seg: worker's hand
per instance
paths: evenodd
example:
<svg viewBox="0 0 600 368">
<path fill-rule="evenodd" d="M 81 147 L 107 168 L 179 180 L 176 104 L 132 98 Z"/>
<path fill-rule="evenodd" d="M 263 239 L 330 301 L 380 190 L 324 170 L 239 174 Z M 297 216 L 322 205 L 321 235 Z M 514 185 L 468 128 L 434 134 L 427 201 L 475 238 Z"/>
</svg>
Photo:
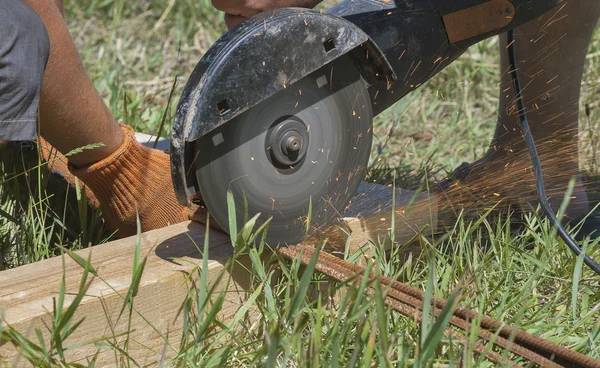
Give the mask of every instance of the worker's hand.
<svg viewBox="0 0 600 368">
<path fill-rule="evenodd" d="M 180 205 L 177 200 L 174 189 L 170 171 L 170 158 L 168 154 L 156 149 L 149 148 L 137 142 L 132 127 L 121 125 L 124 137 L 120 147 L 109 156 L 89 166 L 76 168 L 69 166 L 69 171 L 83 182 L 93 192 L 99 203 L 102 210 L 102 215 L 108 228 L 117 232 L 117 236 L 123 237 L 137 234 L 137 221 L 139 217 L 142 232 L 160 228 L 188 220 L 187 208 Z"/>
<path fill-rule="evenodd" d="M 217 9 L 225 12 L 225 21 L 228 28 L 231 29 L 246 19 L 265 11 L 287 7 L 313 8 L 322 1 L 320 0 L 212 0 L 213 6 Z"/>
</svg>

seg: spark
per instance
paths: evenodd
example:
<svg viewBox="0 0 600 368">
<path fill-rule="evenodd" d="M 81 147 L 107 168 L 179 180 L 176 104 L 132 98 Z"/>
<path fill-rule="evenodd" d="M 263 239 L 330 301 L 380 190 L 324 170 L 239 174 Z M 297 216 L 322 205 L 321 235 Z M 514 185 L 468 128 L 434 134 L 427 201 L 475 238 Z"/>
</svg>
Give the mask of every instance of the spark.
<svg viewBox="0 0 600 368">
<path fill-rule="evenodd" d="M 414 76 L 413 75 L 420 65 L 421 65 L 422 61 L 423 60 L 420 60 L 417 65 L 414 69 L 410 75 L 410 76 Z"/>
</svg>

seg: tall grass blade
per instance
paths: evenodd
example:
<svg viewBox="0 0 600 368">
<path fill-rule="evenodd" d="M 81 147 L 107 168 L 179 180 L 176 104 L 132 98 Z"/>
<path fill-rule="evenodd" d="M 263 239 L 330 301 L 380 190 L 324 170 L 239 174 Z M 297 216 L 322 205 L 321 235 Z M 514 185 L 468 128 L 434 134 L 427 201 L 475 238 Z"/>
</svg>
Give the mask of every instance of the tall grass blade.
<svg viewBox="0 0 600 368">
<path fill-rule="evenodd" d="M 420 358 L 419 361 L 423 363 L 427 362 L 434 358 L 436 349 L 441 340 L 444 335 L 445 330 L 448 325 L 449 321 L 453 315 L 459 295 L 458 291 L 454 291 L 447 300 L 447 302 L 428 334 L 424 344 L 424 349 Z"/>
<path fill-rule="evenodd" d="M 433 316 L 431 312 L 431 308 L 433 292 L 433 281 L 435 277 L 435 267 L 434 263 L 431 259 L 429 262 L 429 275 L 423 300 L 423 305 L 421 327 L 421 335 L 420 340 L 421 350 L 425 349 L 425 345 L 427 337 L 430 331 L 430 321 Z"/>
<path fill-rule="evenodd" d="M 237 245 L 237 234 L 238 230 L 237 223 L 235 205 L 235 200 L 231 191 L 228 191 L 227 196 L 228 209 L 229 225 L 229 232 L 231 239 L 232 245 Z"/>
<path fill-rule="evenodd" d="M 320 250 L 320 246 L 317 246 L 314 252 L 308 265 L 307 265 L 301 278 L 298 287 L 289 307 L 287 315 L 287 319 L 290 320 L 294 317 L 299 310 L 307 294 L 310 283 L 312 279 L 318 258 Z"/>
<path fill-rule="evenodd" d="M 210 234 L 210 216 L 207 216 L 207 221 L 205 229 L 205 235 L 203 247 L 202 258 L 202 266 L 200 276 L 200 284 L 198 292 L 198 318 L 201 318 L 201 314 L 205 309 L 208 302 L 208 295 L 207 291 L 208 285 L 208 274 L 209 270 L 208 268 L 209 256 L 210 242 L 209 238 Z"/>
<path fill-rule="evenodd" d="M 134 255 L 132 271 L 132 279 L 126 296 L 123 302 L 123 304 L 117 320 L 119 320 L 126 308 L 129 308 L 131 314 L 133 307 L 133 301 L 137 294 L 147 259 L 147 257 L 141 258 L 141 225 L 139 217 L 139 214 L 136 214 L 137 230 L 136 245 L 134 249 Z"/>
<path fill-rule="evenodd" d="M 309 204 L 307 217 L 306 226 L 306 233 L 308 234 L 310 231 L 311 224 L 312 218 L 312 196 L 310 196 L 309 199 Z"/>
<path fill-rule="evenodd" d="M 377 323 L 377 327 L 379 331 L 380 341 L 380 350 L 384 352 L 388 352 L 389 347 L 388 332 L 388 327 L 386 311 L 384 300 L 384 292 L 381 287 L 381 283 L 377 280 L 374 284 L 375 294 L 375 300 Z M 382 356 L 387 362 L 389 364 L 387 353 Z"/>
<path fill-rule="evenodd" d="M 589 247 L 589 240 L 586 239 L 583 244 L 581 253 L 577 257 L 574 268 L 573 273 L 571 292 L 571 305 L 573 321 L 575 324 L 578 320 L 578 307 L 577 307 L 579 299 L 579 289 L 580 281 L 582 276 L 583 268 L 583 261 Z"/>
<path fill-rule="evenodd" d="M 177 85 L 178 79 L 177 75 L 175 77 L 170 90 L 167 101 L 167 104 L 163 112 L 159 125 L 158 130 L 156 133 L 156 138 L 153 144 L 153 148 L 157 149 L 156 148 L 159 140 L 163 133 L 163 131 L 166 121 L 166 119 L 169 114 L 169 110 L 170 110 L 173 97 Z"/>
</svg>

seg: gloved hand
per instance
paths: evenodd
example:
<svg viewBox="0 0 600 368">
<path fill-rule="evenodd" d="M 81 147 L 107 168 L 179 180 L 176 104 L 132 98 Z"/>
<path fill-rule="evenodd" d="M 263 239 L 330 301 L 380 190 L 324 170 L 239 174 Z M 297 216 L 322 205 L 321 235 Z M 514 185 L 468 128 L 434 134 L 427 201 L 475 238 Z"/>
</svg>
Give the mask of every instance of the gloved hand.
<svg viewBox="0 0 600 368">
<path fill-rule="evenodd" d="M 225 12 L 225 21 L 228 28 L 231 29 L 246 19 L 265 11 L 286 7 L 290 7 L 313 8 L 322 1 L 320 0 L 212 0 L 212 5 L 217 9 Z"/>
<path fill-rule="evenodd" d="M 136 141 L 132 128 L 122 125 L 124 140 L 120 147 L 108 157 L 87 167 L 79 168 L 68 167 L 66 158 L 61 155 L 46 142 L 42 141 L 42 157 L 48 160 L 52 172 L 62 174 L 67 181 L 73 184 L 75 176 L 85 183 L 90 201 L 95 201 L 100 205 L 105 222 L 111 230 L 118 230 L 117 236 L 121 237 L 135 235 L 137 230 L 136 213 L 139 214 L 142 230 L 147 231 L 188 220 L 188 208 L 181 206 L 176 199 L 171 177 L 169 155 L 161 151 L 146 147 Z"/>
</svg>

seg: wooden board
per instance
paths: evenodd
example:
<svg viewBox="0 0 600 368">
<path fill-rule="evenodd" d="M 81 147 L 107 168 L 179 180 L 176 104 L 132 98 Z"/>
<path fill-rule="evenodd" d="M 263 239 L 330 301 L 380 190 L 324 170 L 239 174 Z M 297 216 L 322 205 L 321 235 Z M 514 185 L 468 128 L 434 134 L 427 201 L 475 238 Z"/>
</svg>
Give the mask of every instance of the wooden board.
<svg viewBox="0 0 600 368">
<path fill-rule="evenodd" d="M 187 222 L 142 234 L 142 255 L 148 255 L 147 263 L 134 305 L 139 312 L 168 339 L 171 345 L 176 348 L 182 323 L 180 310 L 186 298 L 190 285 L 185 281 L 188 274 L 202 262 L 194 242 L 201 248 L 204 240 L 204 226 L 198 223 Z M 85 316 L 85 321 L 67 342 L 71 345 L 96 341 L 105 336 L 112 336 L 111 325 L 115 336 L 127 331 L 126 318 L 114 325 L 123 303 L 122 297 L 117 294 L 126 295 L 131 281 L 133 258 L 136 241 L 134 237 L 92 247 L 92 264 L 116 292 L 103 281 L 96 279 L 92 282 L 86 296 L 76 314 L 74 321 Z M 41 328 L 47 337 L 48 333 L 43 324 L 49 324 L 53 300 L 58 295 L 63 268 L 61 256 L 48 260 L 6 271 L 0 272 L 0 305 L 7 323 L 30 338 L 34 336 L 34 328 Z M 140 365 L 158 361 L 164 347 L 164 340 L 139 314 L 132 317 L 132 327 L 130 353 Z M 222 269 L 222 265 L 231 256 L 230 237 L 213 231 L 210 235 L 210 278 L 214 279 Z M 65 256 L 67 306 L 77 291 L 82 273 L 81 267 L 69 258 Z M 237 297 L 243 297 L 244 277 L 239 270 L 240 285 L 233 283 L 231 290 L 241 289 L 240 296 L 229 292 L 228 301 L 221 314 L 226 317 L 234 312 L 238 304 Z M 94 355 L 97 349 L 92 343 L 69 352 L 69 359 L 83 363 Z M 0 349 L 0 354 L 11 362 L 16 353 L 5 344 Z M 99 366 L 107 366 L 115 363 L 112 354 L 100 355 Z M 86 258 L 90 250 L 77 252 Z M 172 355 L 175 350 L 167 347 L 167 354 Z"/>
<path fill-rule="evenodd" d="M 206 226 L 193 222 L 185 222 L 145 233 L 141 237 L 142 255 L 148 258 L 134 305 L 138 313 L 133 315 L 129 352 L 139 365 L 151 364 L 159 360 L 163 353 L 170 357 L 176 353 L 180 339 L 182 320 L 181 309 L 190 289 L 189 274 L 196 272 L 203 262 L 198 250 L 203 248 Z M 92 264 L 104 281 L 94 279 L 73 320 L 86 319 L 67 341 L 70 346 L 82 345 L 68 352 L 68 359 L 85 364 L 98 350 L 92 342 L 127 331 L 126 318 L 117 319 L 130 284 L 136 237 L 130 237 L 76 252 L 84 258 L 92 251 Z M 69 257 L 58 257 L 6 271 L 0 272 L 0 311 L 9 325 L 30 338 L 35 338 L 35 328 L 40 328 L 46 337 L 51 316 L 53 301 L 58 295 L 64 267 L 68 305 L 78 290 L 82 268 Z M 391 215 L 391 188 L 369 184 L 362 186 L 356 198 L 350 206 L 342 223 L 351 236 L 349 253 L 365 250 L 370 238 L 386 237 L 390 233 Z M 431 210 L 432 201 L 422 196 L 418 197 L 421 205 L 413 205 L 413 211 L 402 206 L 413 199 L 414 192 L 397 190 L 396 242 L 407 241 L 423 228 L 435 225 L 435 215 Z M 244 267 L 235 267 L 232 273 L 226 300 L 218 318 L 225 321 L 237 311 L 249 288 L 249 277 Z M 212 230 L 209 237 L 210 245 L 209 280 L 213 282 L 233 252 L 228 236 Z M 13 347 L 5 344 L 0 347 L 0 362 L 12 364 L 19 356 Z M 113 351 L 104 350 L 98 357 L 97 366 L 116 366 Z M 165 345 L 163 335 L 168 337 L 169 344 Z M 221 285 L 228 281 L 226 276 Z"/>
</svg>

